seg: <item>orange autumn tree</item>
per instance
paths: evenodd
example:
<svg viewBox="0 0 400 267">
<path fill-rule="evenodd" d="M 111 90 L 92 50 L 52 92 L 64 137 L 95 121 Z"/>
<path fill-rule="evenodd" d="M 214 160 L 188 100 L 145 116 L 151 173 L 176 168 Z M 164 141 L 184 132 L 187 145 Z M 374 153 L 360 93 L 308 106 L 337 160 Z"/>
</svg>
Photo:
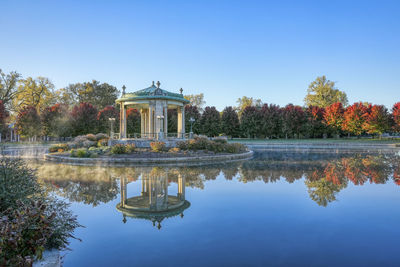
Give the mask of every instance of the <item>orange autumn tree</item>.
<svg viewBox="0 0 400 267">
<path fill-rule="evenodd" d="M 381 135 L 386 131 L 390 129 L 390 116 L 388 111 L 387 108 L 382 105 L 369 105 L 369 106 L 366 113 L 364 113 L 364 118 L 365 120 L 362 126 L 363 130 L 370 134 L 374 134 Z"/>
<path fill-rule="evenodd" d="M 344 118 L 344 110 L 343 106 L 341 102 L 337 102 L 325 108 L 324 117 L 324 123 L 333 129 L 333 131 L 337 134 L 339 134 Z"/>
<path fill-rule="evenodd" d="M 400 102 L 398 102 L 393 106 L 392 111 L 392 115 L 394 123 L 394 127 L 393 128 L 396 132 L 400 132 Z"/>
<path fill-rule="evenodd" d="M 359 136 L 364 132 L 363 125 L 365 121 L 365 115 L 368 111 L 368 107 L 363 104 L 362 102 L 358 102 L 346 108 L 345 112 L 344 113 L 344 120 L 342 125 L 342 129 L 354 135 Z"/>
</svg>

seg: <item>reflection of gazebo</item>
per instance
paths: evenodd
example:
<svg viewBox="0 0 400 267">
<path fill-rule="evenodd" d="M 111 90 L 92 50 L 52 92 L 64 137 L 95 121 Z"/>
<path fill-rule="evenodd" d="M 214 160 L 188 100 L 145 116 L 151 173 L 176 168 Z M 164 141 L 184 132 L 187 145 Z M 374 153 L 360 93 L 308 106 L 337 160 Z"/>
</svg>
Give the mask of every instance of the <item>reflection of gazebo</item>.
<svg viewBox="0 0 400 267">
<path fill-rule="evenodd" d="M 124 85 L 121 98 L 117 99 L 116 103 L 120 104 L 120 139 L 127 138 L 127 119 L 126 111 L 128 107 L 133 107 L 136 109 L 140 110 L 141 116 L 141 138 L 162 138 L 168 134 L 168 109 L 177 109 L 178 117 L 177 138 L 183 138 L 185 133 L 185 117 L 184 106 L 190 102 L 183 97 L 182 90 L 180 88 L 180 94 L 170 92 L 160 88 L 160 82 L 157 82 L 157 87 L 153 82 L 150 87 L 131 93 L 126 93 Z"/>
<path fill-rule="evenodd" d="M 142 173 L 142 190 L 141 195 L 127 198 L 127 183 L 126 178 L 121 178 L 121 202 L 117 204 L 117 210 L 123 213 L 124 218 L 123 221 L 126 222 L 126 216 L 136 218 L 146 219 L 152 221 L 154 226 L 157 224 L 159 230 L 161 227 L 161 221 L 165 218 L 179 215 L 183 218 L 183 211 L 189 207 L 190 203 L 185 200 L 185 177 L 179 174 L 178 179 L 178 192 L 176 196 L 168 195 L 168 173 L 154 169 L 152 172 Z"/>
</svg>

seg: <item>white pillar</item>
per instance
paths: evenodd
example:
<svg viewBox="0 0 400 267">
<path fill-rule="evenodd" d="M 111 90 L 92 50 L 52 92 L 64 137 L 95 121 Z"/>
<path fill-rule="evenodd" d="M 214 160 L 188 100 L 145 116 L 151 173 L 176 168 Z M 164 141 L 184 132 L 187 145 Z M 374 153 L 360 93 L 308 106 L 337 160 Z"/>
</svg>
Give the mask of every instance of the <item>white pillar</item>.
<svg viewBox="0 0 400 267">
<path fill-rule="evenodd" d="M 164 108 L 164 133 L 166 139 L 168 137 L 167 133 L 168 135 L 168 108 L 166 103 L 166 106 Z"/>
<path fill-rule="evenodd" d="M 144 138 L 144 135 L 146 130 L 145 125 L 145 112 L 144 114 L 145 110 L 144 109 L 140 109 L 141 119 L 141 138 Z"/>
<path fill-rule="evenodd" d="M 182 137 L 182 114 L 181 107 L 178 107 L 177 110 L 177 137 L 180 138 Z"/>
<path fill-rule="evenodd" d="M 149 132 L 150 138 L 154 138 L 154 117 L 153 110 L 154 112 L 154 107 L 150 105 L 149 108 Z"/>
<path fill-rule="evenodd" d="M 121 101 L 120 108 L 120 139 L 125 138 L 126 138 L 126 110 L 124 105 Z"/>
</svg>

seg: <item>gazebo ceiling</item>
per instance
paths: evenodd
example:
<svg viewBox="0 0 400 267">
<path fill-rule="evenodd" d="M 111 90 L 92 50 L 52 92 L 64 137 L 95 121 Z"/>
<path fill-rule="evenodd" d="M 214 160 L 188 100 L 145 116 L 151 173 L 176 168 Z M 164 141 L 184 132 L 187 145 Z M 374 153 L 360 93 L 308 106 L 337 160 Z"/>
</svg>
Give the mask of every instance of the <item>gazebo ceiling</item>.
<svg viewBox="0 0 400 267">
<path fill-rule="evenodd" d="M 157 82 L 157 87 L 154 83 L 150 87 L 131 93 L 125 93 L 124 89 L 121 98 L 117 99 L 116 102 L 118 103 L 122 102 L 126 102 L 142 100 L 169 100 L 176 101 L 181 103 L 186 104 L 190 103 L 190 101 L 184 98 L 182 92 L 182 88 L 181 90 L 181 94 L 173 93 L 166 90 L 159 88 L 160 84 L 161 83 Z"/>
</svg>

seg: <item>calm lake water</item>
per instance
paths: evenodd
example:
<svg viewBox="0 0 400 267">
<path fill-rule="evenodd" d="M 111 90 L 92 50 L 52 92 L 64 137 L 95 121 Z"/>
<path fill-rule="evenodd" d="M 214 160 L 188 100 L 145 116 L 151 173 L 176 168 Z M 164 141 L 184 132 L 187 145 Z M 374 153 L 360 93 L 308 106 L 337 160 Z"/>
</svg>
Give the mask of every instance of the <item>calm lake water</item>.
<svg viewBox="0 0 400 267">
<path fill-rule="evenodd" d="M 83 228 L 78 229 L 75 234 L 82 242 L 73 239 L 64 259 L 64 266 L 271 266 L 400 266 L 400 153 L 393 151 L 349 151 L 333 150 L 289 150 L 257 152 L 253 160 L 226 164 L 197 167 L 89 167 L 52 164 L 31 164 L 38 168 L 39 179 L 48 190 L 69 201 Z M 121 198 L 125 206 L 121 207 Z"/>
</svg>

